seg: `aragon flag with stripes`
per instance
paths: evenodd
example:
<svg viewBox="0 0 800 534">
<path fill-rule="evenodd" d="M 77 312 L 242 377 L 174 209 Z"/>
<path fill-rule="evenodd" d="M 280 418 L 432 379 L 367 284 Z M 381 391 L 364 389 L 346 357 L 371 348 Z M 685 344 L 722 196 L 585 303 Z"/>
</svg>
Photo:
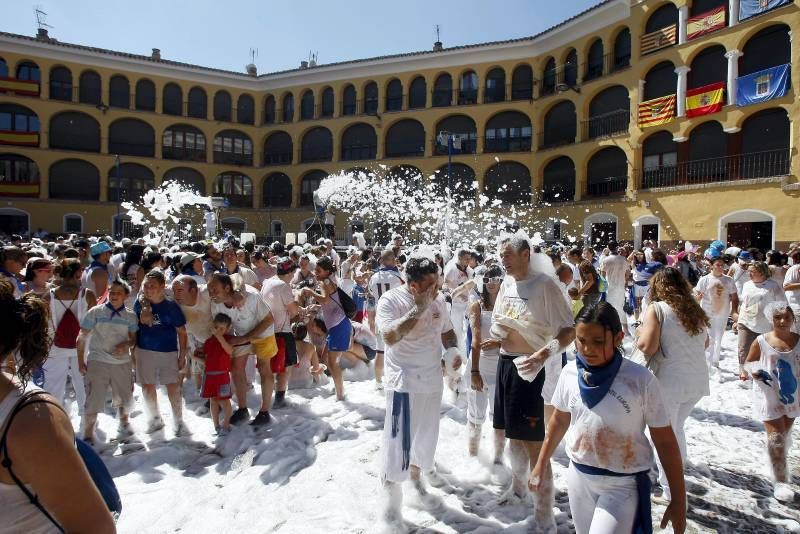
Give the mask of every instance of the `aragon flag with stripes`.
<svg viewBox="0 0 800 534">
<path fill-rule="evenodd" d="M 673 94 L 639 103 L 638 122 L 640 128 L 664 124 L 670 122 L 673 118 L 675 114 L 676 95 Z"/>
<path fill-rule="evenodd" d="M 675 44 L 677 41 L 677 25 L 672 25 L 641 36 L 641 54 L 644 55 L 659 49 Z"/>
</svg>

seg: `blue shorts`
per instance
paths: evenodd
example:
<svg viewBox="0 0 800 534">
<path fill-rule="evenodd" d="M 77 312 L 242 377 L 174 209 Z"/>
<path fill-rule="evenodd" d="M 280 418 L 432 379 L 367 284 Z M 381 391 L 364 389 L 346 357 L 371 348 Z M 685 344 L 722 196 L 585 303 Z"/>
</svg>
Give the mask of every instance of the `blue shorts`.
<svg viewBox="0 0 800 534">
<path fill-rule="evenodd" d="M 327 338 L 327 347 L 329 351 L 336 352 L 342 352 L 346 351 L 350 348 L 353 329 L 349 319 L 346 316 L 340 323 L 333 327 L 328 329 Z"/>
</svg>

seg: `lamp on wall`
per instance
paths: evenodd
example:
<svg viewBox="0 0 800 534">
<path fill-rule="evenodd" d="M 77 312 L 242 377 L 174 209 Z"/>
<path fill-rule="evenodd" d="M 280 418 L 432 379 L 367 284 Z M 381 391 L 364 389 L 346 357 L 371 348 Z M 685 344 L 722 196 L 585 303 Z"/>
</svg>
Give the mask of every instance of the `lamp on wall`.
<svg viewBox="0 0 800 534">
<path fill-rule="evenodd" d="M 556 90 L 559 92 L 565 92 L 569 90 L 571 90 L 579 94 L 580 94 L 580 87 L 572 85 L 569 85 L 563 82 L 559 82 L 556 86 Z"/>
</svg>

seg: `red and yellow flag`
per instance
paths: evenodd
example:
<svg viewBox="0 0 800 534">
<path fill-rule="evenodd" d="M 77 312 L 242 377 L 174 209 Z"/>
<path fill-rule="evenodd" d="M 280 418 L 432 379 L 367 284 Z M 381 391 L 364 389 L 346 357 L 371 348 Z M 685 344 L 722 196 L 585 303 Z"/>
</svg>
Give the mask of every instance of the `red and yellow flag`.
<svg viewBox="0 0 800 534">
<path fill-rule="evenodd" d="M 718 82 L 687 91 L 686 106 L 686 116 L 690 118 L 708 114 L 715 113 L 721 110 L 723 103 L 723 95 L 725 84 L 724 82 Z"/>
<path fill-rule="evenodd" d="M 5 92 L 33 96 L 39 95 L 40 89 L 39 83 L 35 81 L 21 80 L 14 78 L 6 78 L 0 77 L 0 92 Z"/>
<path fill-rule="evenodd" d="M 39 196 L 40 188 L 40 183 L 26 183 L 0 182 L 0 196 L 23 197 L 31 197 L 36 198 Z"/>
<path fill-rule="evenodd" d="M 675 114 L 676 94 L 666 96 L 646 101 L 639 104 L 638 121 L 639 127 L 642 128 L 664 124 L 670 122 L 673 118 Z"/>
<path fill-rule="evenodd" d="M 692 39 L 715 31 L 725 27 L 726 23 L 725 16 L 725 6 L 721 6 L 715 9 L 690 18 L 687 23 L 687 39 Z"/>
<path fill-rule="evenodd" d="M 677 24 L 672 25 L 641 36 L 641 54 L 644 55 L 662 48 L 673 45 L 677 42 Z"/>
<path fill-rule="evenodd" d="M 0 130 L 0 145 L 34 146 L 39 146 L 39 132 L 23 132 Z"/>
</svg>

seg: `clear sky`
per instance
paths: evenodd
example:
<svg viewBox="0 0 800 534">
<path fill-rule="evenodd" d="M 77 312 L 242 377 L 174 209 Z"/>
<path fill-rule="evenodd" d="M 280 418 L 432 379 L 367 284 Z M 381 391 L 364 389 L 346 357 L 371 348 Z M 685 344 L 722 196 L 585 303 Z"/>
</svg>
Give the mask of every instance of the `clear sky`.
<svg viewBox="0 0 800 534">
<path fill-rule="evenodd" d="M 600 0 L 469 0 L 445 1 L 419 0 L 306 0 L 281 1 L 266 0 L 0 0 L 0 30 L 27 35 L 36 34 L 35 5 L 47 12 L 47 23 L 53 26 L 49 34 L 60 41 L 149 55 L 152 48 L 161 48 L 162 58 L 241 72 L 249 61 L 249 48 L 258 48 L 257 66 L 260 73 L 296 68 L 313 51 L 318 52 L 320 64 L 398 53 L 430 49 L 435 39 L 435 25 L 439 23 L 444 47 L 529 36 L 535 34 L 596 4 Z"/>
</svg>

